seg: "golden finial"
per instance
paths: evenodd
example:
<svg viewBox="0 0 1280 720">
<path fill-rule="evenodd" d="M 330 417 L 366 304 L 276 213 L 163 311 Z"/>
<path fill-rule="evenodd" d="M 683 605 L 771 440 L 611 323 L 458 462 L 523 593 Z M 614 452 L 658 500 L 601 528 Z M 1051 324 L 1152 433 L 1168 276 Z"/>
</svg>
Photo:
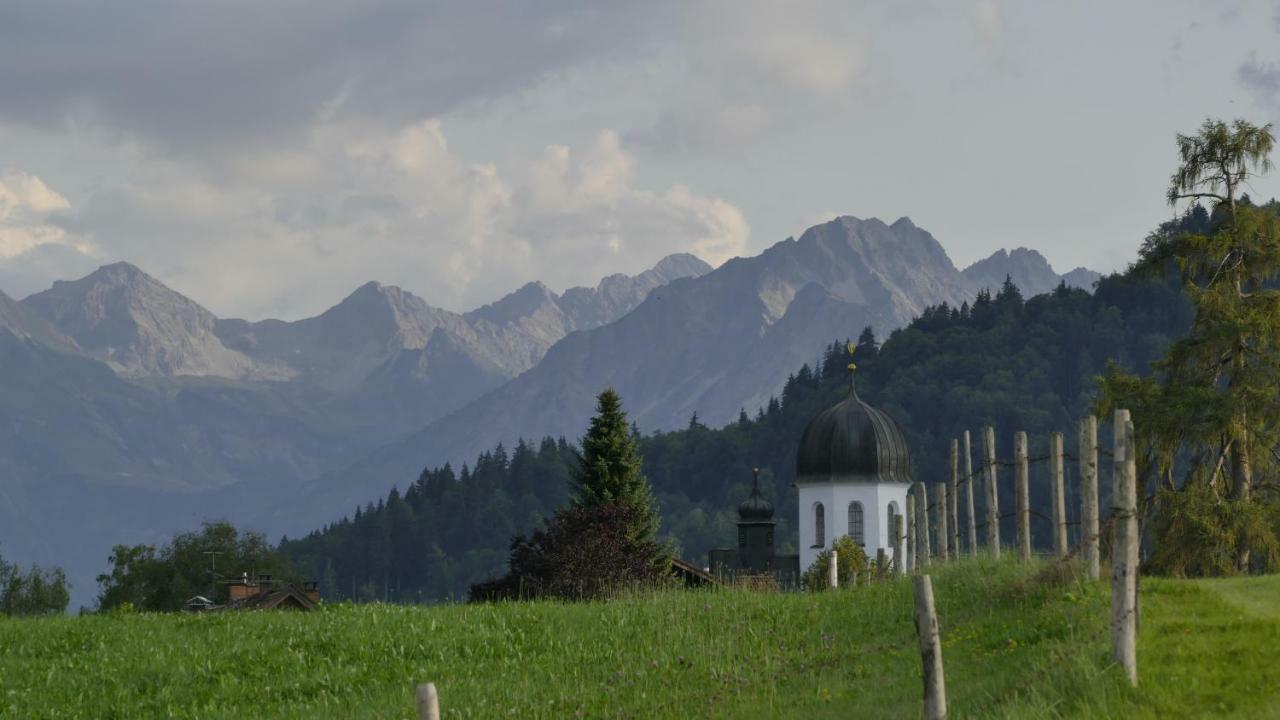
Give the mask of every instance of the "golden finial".
<svg viewBox="0 0 1280 720">
<path fill-rule="evenodd" d="M 847 354 L 849 355 L 850 361 L 847 366 L 847 369 L 850 374 L 850 388 L 851 392 L 856 392 L 854 388 L 854 374 L 857 368 L 857 364 L 851 361 L 857 348 L 857 343 L 851 340 L 847 342 L 846 347 Z"/>
</svg>

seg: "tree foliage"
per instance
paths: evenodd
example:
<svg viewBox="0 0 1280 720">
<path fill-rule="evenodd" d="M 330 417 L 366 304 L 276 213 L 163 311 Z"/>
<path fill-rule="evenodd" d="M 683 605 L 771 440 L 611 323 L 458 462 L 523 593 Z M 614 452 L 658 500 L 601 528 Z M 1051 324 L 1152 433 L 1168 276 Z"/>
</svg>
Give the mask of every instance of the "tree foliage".
<svg viewBox="0 0 1280 720">
<path fill-rule="evenodd" d="M 1255 497 L 1256 477 L 1273 477 L 1277 466 L 1275 449 L 1280 443 L 1280 289 L 1280 208 L 1273 203 L 1258 208 L 1237 190 L 1251 175 L 1271 168 L 1268 155 L 1274 143 L 1269 125 L 1259 128 L 1239 119 L 1231 124 L 1207 120 L 1196 136 L 1177 136 L 1180 163 L 1167 194 L 1171 204 L 1183 199 L 1213 201 L 1211 209 L 1193 206 L 1180 226 L 1164 227 L 1145 241 L 1134 271 L 1141 273 L 1177 272 L 1195 309 L 1190 332 L 1172 345 L 1147 379 L 1112 368 L 1102 383 L 1101 408 L 1129 407 L 1142 425 L 1142 473 L 1155 491 L 1155 501 L 1148 504 L 1158 549 L 1149 566 L 1159 572 L 1217 574 L 1276 567 L 1276 522 L 1274 484 L 1263 483 L 1264 497 Z"/>
<path fill-rule="evenodd" d="M 302 579 L 287 557 L 275 550 L 261 533 L 239 530 L 229 522 L 205 522 L 200 532 L 178 533 L 169 544 L 159 549 L 149 545 L 115 545 L 109 558 L 110 571 L 97 577 L 100 588 L 98 601 L 100 610 L 110 610 L 127 604 L 135 609 L 151 611 L 176 611 L 182 609 L 191 596 L 203 595 L 220 604 L 228 600 L 228 590 L 223 581 L 247 573 L 252 578 L 261 573 L 272 574 L 274 581 L 297 582 Z"/>
<path fill-rule="evenodd" d="M 472 599 L 491 599 L 499 597 L 554 597 L 573 600 L 605 597 L 625 588 L 652 585 L 668 575 L 671 553 L 656 541 L 659 520 L 649 484 L 642 472 L 642 459 L 618 394 L 609 387 L 598 396 L 597 410 L 582 441 L 582 451 L 573 472 L 574 495 L 568 508 L 560 510 L 528 539 L 519 534 L 513 539 L 507 574 L 502 580 L 471 587 Z"/>
<path fill-rule="evenodd" d="M 0 614 L 12 616 L 33 616 L 65 613 L 70 598 L 69 593 L 70 586 L 62 569 L 56 567 L 46 569 L 34 564 L 25 570 L 18 565 L 8 563 L 0 556 Z"/>
<path fill-rule="evenodd" d="M 550 597 L 569 600 L 582 600 L 604 598 L 632 589 L 652 589 L 670 580 L 669 572 L 664 571 L 665 549 L 653 538 L 635 538 L 630 529 L 646 521 L 642 510 L 632 505 L 600 504 L 591 506 L 572 506 L 558 510 L 544 526 L 533 531 L 529 537 L 518 536 L 513 540 L 507 573 L 501 580 L 473 585 L 470 593 L 473 600 L 526 599 Z"/>
<path fill-rule="evenodd" d="M 632 435 L 619 395 L 609 387 L 598 396 L 596 412 L 582 441 L 581 457 L 573 473 L 574 495 L 571 501 L 575 508 L 592 508 L 611 505 L 636 509 L 629 531 L 637 540 L 651 541 L 658 530 L 659 520 L 649 483 L 642 473 L 643 462 L 636 438 Z M 695 415 L 690 424 L 691 430 L 700 427 Z"/>
</svg>

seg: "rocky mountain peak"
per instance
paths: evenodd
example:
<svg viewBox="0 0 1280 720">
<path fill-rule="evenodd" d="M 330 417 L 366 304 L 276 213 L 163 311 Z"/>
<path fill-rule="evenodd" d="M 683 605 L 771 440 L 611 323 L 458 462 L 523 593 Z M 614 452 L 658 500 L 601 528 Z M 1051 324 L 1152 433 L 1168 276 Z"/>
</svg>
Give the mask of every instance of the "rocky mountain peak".
<svg viewBox="0 0 1280 720">
<path fill-rule="evenodd" d="M 1100 275 L 1083 267 L 1060 276 L 1040 252 L 1026 247 L 1017 247 L 1010 251 L 1001 248 L 988 257 L 972 264 L 963 271 L 963 275 L 978 289 L 986 288 L 994 291 L 1002 285 L 1006 277 L 1010 278 L 1026 297 L 1049 292 L 1063 282 L 1073 287 L 1089 290 Z"/>
<path fill-rule="evenodd" d="M 693 254 L 687 253 L 675 253 L 662 258 L 650 271 L 660 278 L 668 281 L 684 277 L 697 277 L 710 272 L 713 268 L 707 263 Z"/>
<path fill-rule="evenodd" d="M 467 313 L 467 319 L 480 319 L 497 324 L 516 322 L 535 314 L 540 310 L 557 305 L 560 298 L 541 281 L 534 281 L 525 284 L 515 291 L 494 302 Z"/>
<path fill-rule="evenodd" d="M 224 347 L 213 331 L 217 319 L 211 312 L 129 263 L 120 262 L 104 266 L 79 280 L 55 282 L 51 288 L 23 299 L 22 304 L 43 317 L 72 339 L 89 355 L 105 362 L 123 376 L 162 375 L 213 375 L 239 377 L 247 373 L 251 364 L 243 355 Z"/>
</svg>

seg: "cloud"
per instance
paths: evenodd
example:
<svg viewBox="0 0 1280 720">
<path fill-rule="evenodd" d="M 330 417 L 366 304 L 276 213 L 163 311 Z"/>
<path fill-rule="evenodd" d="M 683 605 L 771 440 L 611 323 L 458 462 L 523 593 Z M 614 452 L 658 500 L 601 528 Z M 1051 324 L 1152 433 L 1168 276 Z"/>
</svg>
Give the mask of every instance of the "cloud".
<svg viewBox="0 0 1280 720">
<path fill-rule="evenodd" d="M 69 210 L 70 204 L 67 199 L 47 186 L 39 177 L 17 170 L 0 170 L 0 260 L 7 260 L 21 256 L 41 246 L 67 243 L 66 232 L 51 222 L 51 217 L 59 211 Z"/>
<path fill-rule="evenodd" d="M 634 159 L 613 130 L 604 130 L 580 149 L 555 144 L 499 166 L 472 162 L 450 149 L 441 121 L 428 118 L 383 133 L 376 123 L 337 122 L 318 125 L 300 145 L 238 162 L 231 177 L 195 172 L 189 164 L 154 162 L 132 178 L 98 190 L 60 224 L 60 230 L 93 245 L 97 259 L 133 261 L 221 315 L 297 317 L 318 312 L 369 279 L 402 286 L 441 306 L 462 310 L 487 302 L 533 278 L 558 288 L 594 282 L 607 273 L 642 270 L 669 253 L 692 250 L 711 263 L 745 252 L 749 229 L 741 211 L 722 199 L 704 197 L 679 184 L 658 192 L 637 186 Z"/>
<path fill-rule="evenodd" d="M 1259 61 L 1255 53 L 1251 53 L 1247 60 L 1237 68 L 1237 79 L 1251 93 L 1258 104 L 1273 113 L 1280 111 L 1280 64 Z"/>
<path fill-rule="evenodd" d="M 691 3 L 673 30 L 661 62 L 672 67 L 680 81 L 663 95 L 667 98 L 658 108 L 655 119 L 632 130 L 627 137 L 647 148 L 665 153 L 738 148 L 782 126 L 801 126 L 856 108 L 859 83 L 865 78 L 869 41 L 865 33 L 863 13 L 852 4 L 821 1 L 780 3 L 758 0 L 743 0 L 732 5 L 732 12 L 723 12 L 724 5 Z"/>
<path fill-rule="evenodd" d="M 1004 14 L 1001 0 L 979 0 L 974 4 L 973 13 L 976 26 L 982 41 L 991 47 L 999 47 L 1003 45 L 1005 32 L 1004 23 Z"/>
<path fill-rule="evenodd" d="M 520 0 L 447 4 L 392 0 L 353 3 L 329 0 L 232 1 L 215 3 L 175 3 L 152 0 L 126 4 L 71 0 L 21 0 L 6 6 L 0 28 L 0 119 L 35 127 L 66 124 L 97 125 L 170 152 L 218 160 L 225 149 L 286 143 L 296 130 L 323 120 L 358 117 L 394 126 L 530 87 L 549 74 L 588 60 L 603 60 L 630 52 L 660 30 L 664 3 L 607 6 L 572 2 L 525 3 Z"/>
</svg>

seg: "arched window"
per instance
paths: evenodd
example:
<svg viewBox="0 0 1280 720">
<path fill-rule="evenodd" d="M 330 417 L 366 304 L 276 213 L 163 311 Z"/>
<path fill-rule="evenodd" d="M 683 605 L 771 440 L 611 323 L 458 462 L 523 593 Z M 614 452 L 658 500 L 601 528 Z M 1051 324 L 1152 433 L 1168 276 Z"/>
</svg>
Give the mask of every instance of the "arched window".
<svg viewBox="0 0 1280 720">
<path fill-rule="evenodd" d="M 825 547 L 825 515 L 822 503 L 815 503 L 813 507 L 814 513 L 814 542 L 813 547 L 818 548 Z"/>
<path fill-rule="evenodd" d="M 849 534 L 857 545 L 865 547 L 866 543 L 865 540 L 863 507 L 861 503 L 856 501 L 850 503 L 848 507 L 848 524 Z"/>
</svg>

